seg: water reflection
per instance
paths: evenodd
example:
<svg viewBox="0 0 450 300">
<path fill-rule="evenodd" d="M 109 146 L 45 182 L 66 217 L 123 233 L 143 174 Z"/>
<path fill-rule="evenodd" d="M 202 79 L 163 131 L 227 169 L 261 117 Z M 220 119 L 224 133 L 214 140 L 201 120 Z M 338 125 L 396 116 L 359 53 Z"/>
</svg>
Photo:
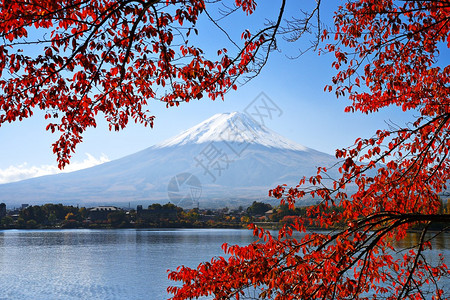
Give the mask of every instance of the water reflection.
<svg viewBox="0 0 450 300">
<path fill-rule="evenodd" d="M 167 278 L 167 269 L 174 269 L 180 265 L 195 267 L 201 262 L 209 260 L 215 256 L 224 255 L 220 245 L 224 243 L 245 245 L 255 240 L 250 230 L 185 229 L 173 230 L 126 230 L 18 230 L 0 231 L 0 284 L 2 288 L 0 299 L 163 299 L 167 298 L 166 287 L 174 282 L 169 282 Z M 433 243 L 434 247 L 429 255 L 437 258 L 437 253 L 442 252 L 450 257 L 448 233 L 437 237 Z M 412 233 L 397 246 L 410 247 L 416 244 L 420 237 L 420 233 Z"/>
<path fill-rule="evenodd" d="M 222 254 L 221 245 L 225 242 L 236 244 L 247 244 L 254 240 L 250 231 L 244 230 L 26 230 L 12 230 L 0 232 L 0 284 L 2 288 L 0 299 L 149 299 L 167 299 L 166 287 L 172 283 L 167 280 L 167 269 L 175 269 L 178 265 L 196 266 L 201 262 Z"/>
<path fill-rule="evenodd" d="M 443 232 L 442 233 L 436 232 L 430 232 L 425 235 L 425 240 L 431 239 L 431 242 L 433 249 L 440 250 L 448 250 L 444 252 L 447 252 L 450 248 L 450 238 L 449 240 L 450 234 Z M 413 248 L 417 246 L 420 241 L 421 232 L 409 232 L 404 239 L 395 243 L 395 247 L 408 248 Z"/>
</svg>

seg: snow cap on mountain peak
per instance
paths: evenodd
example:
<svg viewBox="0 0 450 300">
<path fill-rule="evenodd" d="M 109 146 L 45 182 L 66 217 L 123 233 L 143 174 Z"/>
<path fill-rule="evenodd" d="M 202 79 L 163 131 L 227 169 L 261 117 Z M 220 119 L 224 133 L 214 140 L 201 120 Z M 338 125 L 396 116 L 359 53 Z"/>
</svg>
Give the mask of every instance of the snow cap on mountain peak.
<svg viewBox="0 0 450 300">
<path fill-rule="evenodd" d="M 232 112 L 230 113 L 222 113 L 216 114 L 208 119 L 176 136 L 165 141 L 155 146 L 157 148 L 195 144 L 214 142 L 247 142 L 251 144 L 257 144 L 268 147 L 294 150 L 307 151 L 307 148 L 280 135 L 260 124 L 246 114 L 238 112 Z"/>
</svg>

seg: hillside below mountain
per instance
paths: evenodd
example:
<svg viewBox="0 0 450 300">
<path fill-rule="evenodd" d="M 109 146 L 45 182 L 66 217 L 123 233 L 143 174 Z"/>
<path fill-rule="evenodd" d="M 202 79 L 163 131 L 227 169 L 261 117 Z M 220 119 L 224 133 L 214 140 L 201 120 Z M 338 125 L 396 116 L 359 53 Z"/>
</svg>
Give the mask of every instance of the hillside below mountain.
<svg viewBox="0 0 450 300">
<path fill-rule="evenodd" d="M 87 205 L 112 204 L 124 206 L 141 204 L 145 206 L 154 203 L 165 203 L 170 202 L 183 207 L 204 207 L 208 208 L 245 206 L 256 200 L 278 204 L 277 200 L 268 197 L 268 190 L 280 184 L 295 185 L 302 176 L 315 175 L 318 166 L 333 166 L 337 160 L 331 155 L 314 150 L 294 142 L 257 123 L 246 114 L 234 112 L 216 115 L 168 140 L 131 155 L 93 167 L 75 172 L 46 176 L 0 185 L 0 202 L 5 202 L 9 206 L 18 205 L 22 203 L 34 204 L 55 203 Z"/>
</svg>

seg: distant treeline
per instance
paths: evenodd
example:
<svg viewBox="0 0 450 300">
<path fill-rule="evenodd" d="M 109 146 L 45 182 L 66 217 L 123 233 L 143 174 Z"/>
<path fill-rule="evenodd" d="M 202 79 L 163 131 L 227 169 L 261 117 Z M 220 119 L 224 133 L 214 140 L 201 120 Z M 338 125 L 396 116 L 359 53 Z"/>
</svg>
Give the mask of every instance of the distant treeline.
<svg viewBox="0 0 450 300">
<path fill-rule="evenodd" d="M 23 209 L 15 211 L 9 211 L 7 215 L 1 219 L 1 228 L 6 229 L 14 228 L 19 229 L 66 228 L 169 228 L 173 227 L 184 228 L 237 228 L 246 227 L 249 223 L 256 222 L 266 224 L 273 227 L 295 222 L 295 218 L 299 216 L 314 218 L 314 216 L 306 216 L 306 207 L 298 207 L 290 210 L 287 205 L 273 207 L 269 204 L 255 201 L 252 205 L 246 208 L 241 207 L 234 209 L 225 208 L 221 209 L 184 209 L 173 204 L 153 204 L 144 209 L 140 206 L 135 209 L 128 210 L 110 206 L 103 206 L 90 208 L 69 206 L 58 204 L 47 204 L 39 206 L 29 206 Z"/>
</svg>

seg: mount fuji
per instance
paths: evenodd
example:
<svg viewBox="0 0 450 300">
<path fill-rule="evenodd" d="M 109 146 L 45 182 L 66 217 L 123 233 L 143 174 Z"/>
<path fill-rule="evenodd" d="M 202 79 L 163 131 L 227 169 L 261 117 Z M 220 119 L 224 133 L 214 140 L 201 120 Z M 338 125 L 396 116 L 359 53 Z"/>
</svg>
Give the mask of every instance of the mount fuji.
<svg viewBox="0 0 450 300">
<path fill-rule="evenodd" d="M 302 176 L 315 175 L 318 166 L 330 167 L 338 161 L 332 156 L 306 147 L 292 141 L 259 124 L 248 115 L 242 113 L 234 112 L 216 115 L 168 140 L 131 155 L 93 167 L 73 172 L 39 177 L 0 185 L 0 202 L 4 202 L 9 206 L 25 203 L 33 204 L 56 203 L 89 205 L 110 204 L 120 205 L 137 204 L 165 203 L 169 201 L 183 207 L 236 207 L 240 205 L 247 205 L 256 200 L 277 203 L 279 201 L 268 197 L 268 190 L 280 184 L 295 185 Z"/>
</svg>

